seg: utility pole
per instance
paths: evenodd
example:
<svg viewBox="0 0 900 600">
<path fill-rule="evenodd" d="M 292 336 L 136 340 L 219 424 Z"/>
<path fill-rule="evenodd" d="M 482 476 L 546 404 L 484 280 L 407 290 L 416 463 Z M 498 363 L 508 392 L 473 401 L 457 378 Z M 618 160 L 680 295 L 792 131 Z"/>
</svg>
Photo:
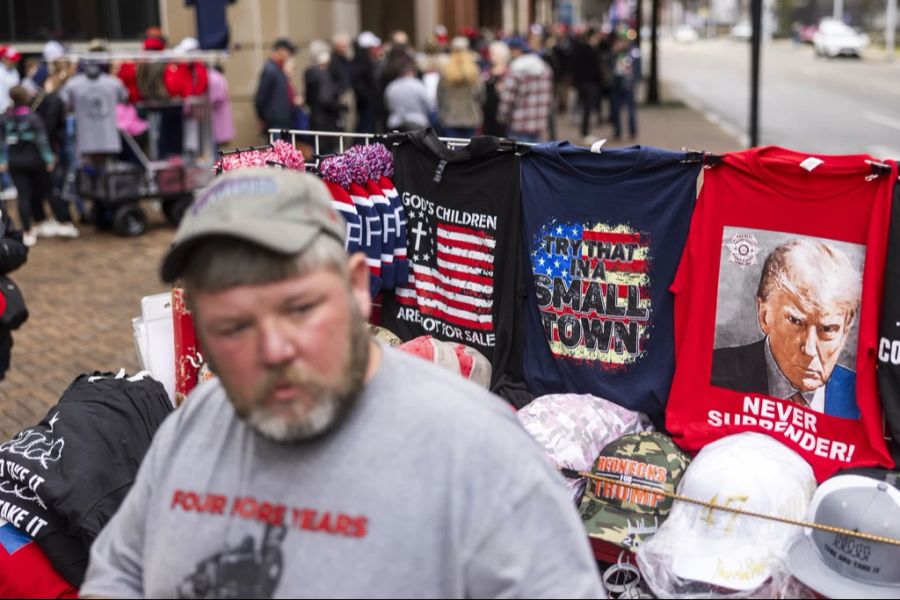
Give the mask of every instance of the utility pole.
<svg viewBox="0 0 900 600">
<path fill-rule="evenodd" d="M 651 4 L 650 61 L 650 65 L 648 85 L 646 99 L 646 104 L 651 105 L 658 105 L 660 102 L 659 87 L 658 81 L 659 77 L 658 70 L 658 36 L 659 20 L 660 0 L 652 0 Z"/>
<path fill-rule="evenodd" d="M 843 21 L 843 0 L 834 0 L 833 9 L 833 18 Z"/>
<path fill-rule="evenodd" d="M 751 67 L 750 100 L 749 137 L 750 146 L 755 147 L 759 145 L 759 94 L 760 72 L 760 63 L 762 32 L 762 8 L 763 0 L 751 0 L 751 24 L 752 28 L 751 47 Z"/>
<path fill-rule="evenodd" d="M 894 61 L 895 45 L 895 35 L 897 19 L 897 0 L 887 0 L 887 4 L 885 40 L 887 56 L 888 61 Z"/>
</svg>

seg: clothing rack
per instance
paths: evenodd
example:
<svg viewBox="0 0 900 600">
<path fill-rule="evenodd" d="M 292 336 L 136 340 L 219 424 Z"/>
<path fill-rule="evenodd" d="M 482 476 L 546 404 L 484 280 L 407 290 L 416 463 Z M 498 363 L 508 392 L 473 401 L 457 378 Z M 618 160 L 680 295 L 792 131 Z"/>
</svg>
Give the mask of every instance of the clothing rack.
<svg viewBox="0 0 900 600">
<path fill-rule="evenodd" d="M 362 140 L 365 145 L 372 143 L 382 143 L 388 146 L 403 141 L 408 137 L 408 132 L 393 132 L 382 134 L 334 132 L 311 130 L 277 129 L 268 129 L 270 145 L 277 139 L 289 138 L 292 145 L 296 146 L 298 137 L 312 137 L 314 141 L 314 160 L 316 161 L 329 156 L 320 154 L 320 138 L 338 138 L 339 147 L 338 152 L 342 154 L 345 150 L 344 138 Z M 440 141 L 446 144 L 452 149 L 466 146 L 471 142 L 470 138 L 439 137 Z M 508 149 L 524 152 L 536 144 L 515 141 L 507 138 L 501 138 L 501 142 L 506 144 Z"/>
<path fill-rule="evenodd" d="M 80 62 L 109 62 L 124 61 L 136 63 L 156 63 L 203 62 L 207 64 L 213 64 L 229 57 L 229 52 L 208 50 L 185 52 L 178 52 L 171 50 L 152 51 L 136 50 L 132 51 L 124 50 L 111 52 L 75 52 L 69 53 L 64 57 Z"/>
<path fill-rule="evenodd" d="M 387 145 L 402 141 L 409 135 L 405 132 L 393 132 L 382 134 L 333 132 L 327 131 L 283 129 L 268 129 L 270 145 L 277 139 L 284 139 L 289 137 L 292 145 L 296 146 L 298 137 L 312 137 L 314 141 L 314 151 L 313 160 L 316 161 L 329 156 L 320 154 L 320 138 L 338 138 L 339 148 L 339 153 L 343 153 L 345 149 L 344 138 L 360 140 L 366 145 L 373 143 L 383 143 Z M 722 164 L 724 158 L 720 155 L 708 152 L 689 149 L 684 147 L 680 149 L 687 154 L 681 162 L 688 163 L 695 163 L 700 162 L 708 167 Z M 523 153 L 528 151 L 536 143 L 522 142 L 506 138 L 501 138 L 502 142 L 507 143 L 507 148 Z M 468 145 L 472 139 L 464 138 L 439 137 L 440 141 L 446 144 L 452 149 Z M 885 167 L 889 173 L 890 167 L 881 163 L 877 163 L 878 167 Z M 876 163 L 872 163 L 874 173 L 876 169 Z M 258 149 L 252 147 L 245 150 Z M 883 172 L 879 168 L 878 175 Z"/>
</svg>

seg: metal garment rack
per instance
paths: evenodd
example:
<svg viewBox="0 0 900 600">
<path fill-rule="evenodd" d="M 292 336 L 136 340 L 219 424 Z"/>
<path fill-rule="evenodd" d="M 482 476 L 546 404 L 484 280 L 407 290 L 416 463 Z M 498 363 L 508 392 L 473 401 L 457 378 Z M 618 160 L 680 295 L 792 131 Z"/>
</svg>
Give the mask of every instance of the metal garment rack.
<svg viewBox="0 0 900 600">
<path fill-rule="evenodd" d="M 357 140 L 362 140 L 365 145 L 385 140 L 393 136 L 402 135 L 403 132 L 392 132 L 381 134 L 334 132 L 329 131 L 269 129 L 268 132 L 270 145 L 277 139 L 283 139 L 290 135 L 290 143 L 296 147 L 298 137 L 312 137 L 314 141 L 314 158 L 317 162 L 322 157 L 320 151 L 320 138 L 338 138 L 339 153 L 343 153 L 346 149 L 344 139 Z M 442 142 L 452 149 L 467 146 L 472 140 L 467 138 L 438 137 Z M 536 145 L 532 143 L 516 142 L 516 144 L 530 147 Z"/>
<path fill-rule="evenodd" d="M 64 57 L 80 62 L 104 62 L 109 63 L 116 62 L 151 63 L 164 62 L 168 63 L 191 62 L 202 62 L 208 64 L 213 64 L 230 56 L 227 51 L 208 50 L 185 52 L 177 52 L 172 50 L 150 51 L 137 50 L 133 51 L 128 51 L 100 52 L 70 52 Z"/>
<path fill-rule="evenodd" d="M 393 132 L 386 134 L 352 133 L 309 130 L 297 130 L 269 129 L 268 132 L 270 145 L 277 139 L 283 139 L 286 135 L 290 135 L 290 142 L 296 147 L 298 137 L 314 137 L 314 153 L 316 157 L 320 157 L 320 138 L 338 138 L 339 153 L 343 153 L 345 149 L 344 139 L 348 138 L 352 140 L 363 140 L 365 146 L 399 132 Z M 439 139 L 452 148 L 465 146 L 470 143 L 470 139 L 464 138 L 454 138 L 440 137 Z"/>
</svg>

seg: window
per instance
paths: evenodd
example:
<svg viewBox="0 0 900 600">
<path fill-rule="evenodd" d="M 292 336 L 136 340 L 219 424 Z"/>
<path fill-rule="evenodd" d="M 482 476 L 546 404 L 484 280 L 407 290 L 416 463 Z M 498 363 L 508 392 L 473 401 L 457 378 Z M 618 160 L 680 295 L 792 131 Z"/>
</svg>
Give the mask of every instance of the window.
<svg viewBox="0 0 900 600">
<path fill-rule="evenodd" d="M 114 40 L 129 39 L 140 39 L 147 27 L 159 25 L 159 0 L 0 0 L 0 40 L 18 42 L 35 42 L 47 39 L 48 35 L 54 35 L 65 41 L 83 41 L 98 37 Z"/>
</svg>

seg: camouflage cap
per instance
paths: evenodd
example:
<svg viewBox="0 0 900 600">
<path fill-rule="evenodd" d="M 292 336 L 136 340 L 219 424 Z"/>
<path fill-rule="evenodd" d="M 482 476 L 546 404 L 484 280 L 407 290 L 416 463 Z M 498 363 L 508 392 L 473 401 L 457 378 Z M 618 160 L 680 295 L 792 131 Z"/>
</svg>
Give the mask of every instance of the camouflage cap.
<svg viewBox="0 0 900 600">
<path fill-rule="evenodd" d="M 590 479 L 580 506 L 580 512 L 589 535 L 609 542 L 632 551 L 646 538 L 654 534 L 669 514 L 673 500 L 661 495 Z M 594 464 L 591 472 L 606 478 L 674 493 L 691 459 L 667 436 L 658 432 L 641 432 L 624 436 L 604 447 Z"/>
</svg>

